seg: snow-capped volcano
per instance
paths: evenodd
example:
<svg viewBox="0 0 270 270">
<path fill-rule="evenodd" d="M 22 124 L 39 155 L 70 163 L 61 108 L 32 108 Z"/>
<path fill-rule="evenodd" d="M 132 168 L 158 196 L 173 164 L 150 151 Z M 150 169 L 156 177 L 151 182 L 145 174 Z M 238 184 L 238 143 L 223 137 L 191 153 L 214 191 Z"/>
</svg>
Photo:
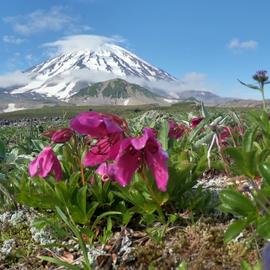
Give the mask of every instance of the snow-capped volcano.
<svg viewBox="0 0 270 270">
<path fill-rule="evenodd" d="M 29 77 L 31 81 L 26 85 L 15 89 L 10 93 L 15 94 L 30 92 L 38 93 L 50 97 L 56 97 L 60 99 L 67 99 L 84 87 L 92 83 L 120 77 L 125 79 L 130 78 L 135 78 L 147 81 L 173 81 L 176 79 L 166 72 L 148 63 L 127 50 L 119 46 L 111 44 L 104 44 L 95 50 L 85 49 L 63 54 L 33 67 L 25 72 Z"/>
</svg>

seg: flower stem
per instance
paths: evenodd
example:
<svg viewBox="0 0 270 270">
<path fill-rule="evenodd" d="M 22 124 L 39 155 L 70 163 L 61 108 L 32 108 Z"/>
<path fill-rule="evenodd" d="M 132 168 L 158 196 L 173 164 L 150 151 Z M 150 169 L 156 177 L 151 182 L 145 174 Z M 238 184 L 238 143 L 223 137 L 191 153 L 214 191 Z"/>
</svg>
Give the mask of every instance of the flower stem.
<svg viewBox="0 0 270 270">
<path fill-rule="evenodd" d="M 265 98 L 264 89 L 262 86 L 261 90 L 263 105 L 263 110 L 267 111 L 266 110 L 266 103 Z"/>
<path fill-rule="evenodd" d="M 85 183 L 85 180 L 84 169 L 80 158 L 78 156 L 78 162 L 79 160 L 81 174 L 82 180 L 82 184 L 84 187 Z"/>
<path fill-rule="evenodd" d="M 220 143 L 217 135 L 216 137 L 216 142 L 218 150 L 219 153 L 223 162 L 224 166 L 224 170 L 227 176 L 228 174 L 229 176 L 228 162 L 227 162 L 225 157 L 224 154 L 223 148 Z"/>
<path fill-rule="evenodd" d="M 85 184 L 85 178 L 83 165 L 81 160 L 81 156 L 80 154 L 78 141 L 76 135 L 72 136 L 74 137 L 74 144 L 77 157 L 77 160 L 79 164 L 80 168 L 82 183 L 83 187 Z"/>
</svg>

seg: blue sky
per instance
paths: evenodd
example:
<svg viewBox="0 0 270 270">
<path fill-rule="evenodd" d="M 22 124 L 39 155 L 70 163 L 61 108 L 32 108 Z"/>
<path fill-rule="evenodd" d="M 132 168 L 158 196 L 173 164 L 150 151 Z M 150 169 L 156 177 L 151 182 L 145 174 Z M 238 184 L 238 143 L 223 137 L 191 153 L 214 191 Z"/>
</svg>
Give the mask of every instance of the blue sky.
<svg viewBox="0 0 270 270">
<path fill-rule="evenodd" d="M 0 2 L 0 76 L 19 70 L 23 70 L 48 58 L 48 48 L 44 44 L 54 42 L 64 37 L 82 34 L 105 36 L 120 41 L 120 45 L 130 50 L 150 63 L 160 67 L 181 80 L 191 80 L 195 87 L 210 90 L 221 95 L 248 98 L 260 98 L 259 94 L 243 87 L 236 81 L 237 77 L 244 81 L 251 82 L 251 76 L 256 70 L 263 69 L 270 70 L 269 54 L 270 42 L 270 37 L 268 33 L 270 2 L 266 0 L 258 2 L 247 0 L 228 0 L 224 1 L 210 0 L 191 0 L 187 1 L 177 0 L 113 0 L 48 0 L 44 1 L 28 0 L 10 0 Z"/>
</svg>

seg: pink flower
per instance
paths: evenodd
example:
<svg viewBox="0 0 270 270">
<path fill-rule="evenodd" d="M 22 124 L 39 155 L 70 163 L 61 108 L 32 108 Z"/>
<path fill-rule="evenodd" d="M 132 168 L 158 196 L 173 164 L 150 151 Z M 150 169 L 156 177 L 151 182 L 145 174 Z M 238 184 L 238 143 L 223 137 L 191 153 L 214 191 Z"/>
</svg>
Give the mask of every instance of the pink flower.
<svg viewBox="0 0 270 270">
<path fill-rule="evenodd" d="M 114 133 L 107 136 L 105 136 L 97 140 L 97 142 L 92 146 L 90 150 L 84 157 L 84 163 L 83 161 L 84 166 L 95 166 L 104 162 L 108 160 L 114 160 L 118 154 L 121 142 L 124 138 L 124 133 Z"/>
<path fill-rule="evenodd" d="M 222 131 L 221 131 L 219 135 L 219 139 L 221 143 L 221 144 L 226 145 L 228 145 L 227 139 L 231 136 L 230 131 L 228 127 L 224 127 Z"/>
<path fill-rule="evenodd" d="M 53 133 L 51 137 L 51 141 L 55 143 L 63 143 L 69 141 L 73 134 L 73 131 L 69 128 L 64 128 L 59 130 L 58 130 Z"/>
<path fill-rule="evenodd" d="M 171 138 L 176 139 L 180 139 L 178 138 L 182 137 L 186 130 L 186 127 L 182 124 L 177 125 L 175 121 L 171 120 L 167 121 L 169 122 L 169 132 L 168 136 Z"/>
<path fill-rule="evenodd" d="M 193 129 L 197 127 L 198 124 L 199 126 L 199 123 L 205 118 L 203 117 L 202 117 L 198 116 L 200 117 L 195 117 L 191 120 L 190 127 Z"/>
<path fill-rule="evenodd" d="M 123 140 L 120 147 L 119 153 L 115 160 L 115 179 L 123 186 L 127 185 L 130 182 L 133 175 L 137 170 L 141 168 L 146 164 L 150 169 L 154 177 L 158 187 L 161 191 L 165 192 L 167 188 L 168 177 L 168 173 L 167 162 L 168 156 L 166 152 L 162 150 L 160 143 L 157 140 L 153 131 L 149 128 L 145 128 L 144 133 L 141 137 L 135 138 L 128 138 Z"/>
<path fill-rule="evenodd" d="M 117 155 L 119 150 L 120 144 L 124 137 L 124 132 L 127 128 L 127 123 L 121 118 L 115 115 L 111 114 L 100 113 L 94 112 L 85 112 L 80 114 L 71 121 L 71 128 L 75 130 L 81 134 L 88 135 L 94 138 L 97 138 L 97 140 L 88 153 L 87 152 L 84 158 L 84 166 L 95 166 L 104 162 L 108 160 L 114 160 Z"/>
<path fill-rule="evenodd" d="M 109 163 L 105 162 L 101 164 L 100 164 L 98 168 L 96 169 L 95 173 L 101 176 L 102 181 L 106 182 L 106 181 L 110 180 L 108 179 L 114 180 L 115 176 L 115 167 L 113 163 Z"/>
<path fill-rule="evenodd" d="M 37 158 L 32 161 L 29 166 L 29 173 L 31 177 L 38 176 L 45 178 L 50 174 L 54 172 L 56 180 L 61 180 L 62 176 L 62 171 L 60 163 L 55 154 L 50 146 L 47 146 L 37 157 Z"/>
<path fill-rule="evenodd" d="M 45 137 L 51 138 L 52 136 L 56 131 L 57 130 L 48 130 L 41 133 L 41 135 Z"/>
<path fill-rule="evenodd" d="M 123 127 L 121 127 L 121 120 L 124 124 L 124 120 L 123 120 L 119 117 L 114 115 L 95 112 L 84 112 L 82 113 L 81 113 L 73 119 L 71 121 L 70 125 L 72 129 L 83 135 L 89 135 L 96 138 L 107 136 L 110 134 L 114 133 L 118 133 L 123 131 Z"/>
</svg>

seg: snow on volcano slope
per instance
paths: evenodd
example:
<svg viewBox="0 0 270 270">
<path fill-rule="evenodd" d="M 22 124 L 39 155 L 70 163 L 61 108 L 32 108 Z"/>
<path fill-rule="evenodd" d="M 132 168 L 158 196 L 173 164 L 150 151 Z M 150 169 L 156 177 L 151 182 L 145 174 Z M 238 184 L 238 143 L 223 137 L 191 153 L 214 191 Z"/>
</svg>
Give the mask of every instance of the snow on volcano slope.
<svg viewBox="0 0 270 270">
<path fill-rule="evenodd" d="M 67 99 L 83 87 L 95 82 L 102 81 L 101 77 L 108 77 L 102 80 L 119 77 L 124 78 L 130 77 L 148 81 L 173 81 L 176 79 L 166 72 L 148 63 L 127 50 L 119 46 L 110 44 L 104 44 L 96 50 L 80 50 L 60 55 L 54 58 L 40 64 L 26 71 L 26 73 L 31 80 L 30 83 L 22 87 L 15 89 L 10 93 L 17 94 L 29 92 L 34 92 L 45 95 L 49 97 L 56 97 L 60 99 Z"/>
<path fill-rule="evenodd" d="M 5 112 L 11 112 L 20 110 L 24 110 L 26 108 L 22 107 L 19 108 L 15 106 L 17 105 L 14 103 L 9 103 L 7 108 L 2 111 Z"/>
</svg>

